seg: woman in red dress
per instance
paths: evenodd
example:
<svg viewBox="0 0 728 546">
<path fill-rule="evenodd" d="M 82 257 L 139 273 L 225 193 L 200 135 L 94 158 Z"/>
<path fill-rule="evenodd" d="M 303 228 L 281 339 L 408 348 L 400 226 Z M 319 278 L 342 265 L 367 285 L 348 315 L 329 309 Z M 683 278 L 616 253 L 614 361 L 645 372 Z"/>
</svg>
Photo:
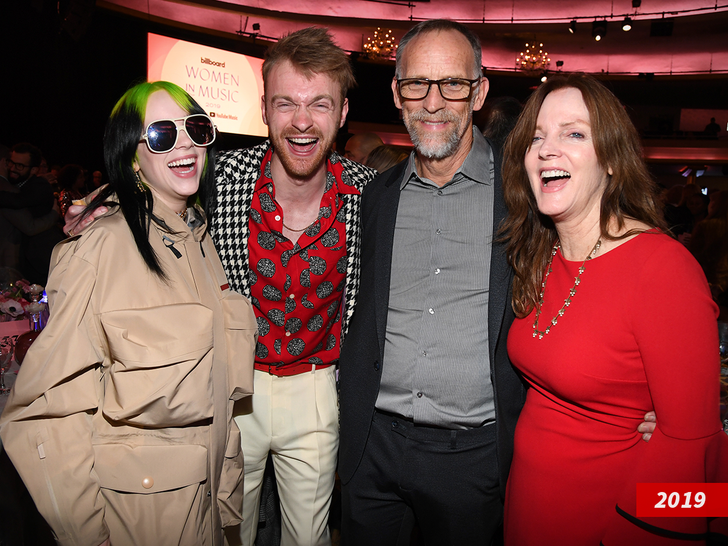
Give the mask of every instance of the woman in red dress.
<svg viewBox="0 0 728 546">
<path fill-rule="evenodd" d="M 567 77 L 551 78 L 533 94 L 506 146 L 503 174 L 505 198 L 511 214 L 505 226 L 510 262 L 514 269 L 513 304 L 517 316 L 508 337 L 509 355 L 531 387 L 515 433 L 515 452 L 506 495 L 505 534 L 506 545 L 623 546 L 681 543 L 680 538 L 707 539 L 708 519 L 697 517 L 637 517 L 636 483 L 727 481 L 728 437 L 720 430 L 717 310 L 700 267 L 685 248 L 666 234 L 654 187 L 642 160 L 638 135 L 619 101 L 595 79 L 580 74 Z M 657 411 L 657 429 L 647 444 L 636 430 L 646 411 Z"/>
</svg>

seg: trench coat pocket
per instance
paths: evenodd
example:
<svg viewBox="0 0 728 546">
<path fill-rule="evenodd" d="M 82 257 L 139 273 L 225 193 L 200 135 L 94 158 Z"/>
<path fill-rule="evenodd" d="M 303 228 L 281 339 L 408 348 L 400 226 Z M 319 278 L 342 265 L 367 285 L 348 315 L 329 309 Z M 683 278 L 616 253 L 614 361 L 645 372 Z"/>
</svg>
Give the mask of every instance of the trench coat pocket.
<svg viewBox="0 0 728 546">
<path fill-rule="evenodd" d="M 221 516 L 222 526 L 225 527 L 239 524 L 242 520 L 243 490 L 243 479 L 244 475 L 243 466 L 244 461 L 241 446 L 241 436 L 239 428 L 235 422 L 231 420 L 231 426 L 228 437 L 228 441 L 224 458 L 218 494 L 218 504 Z"/>
<path fill-rule="evenodd" d="M 93 447 L 95 458 L 94 468 L 101 488 L 127 493 L 142 494 L 149 494 L 178 489 L 203 482 L 207 479 L 207 448 L 199 445 L 181 445 L 133 446 L 122 444 L 100 444 Z"/>
<path fill-rule="evenodd" d="M 238 293 L 231 292 L 222 300 L 227 348 L 228 385 L 231 390 L 230 396 L 231 400 L 238 400 L 253 393 L 253 363 L 255 346 L 257 338 L 257 323 L 250 302 Z"/>
<path fill-rule="evenodd" d="M 181 303 L 152 308 L 115 311 L 103 314 L 100 320 L 108 341 L 112 361 L 109 367 L 105 385 L 104 414 L 112 420 L 137 425 L 160 427 L 182 426 L 210 418 L 213 414 L 213 400 L 212 383 L 213 311 L 198 303 Z"/>
</svg>

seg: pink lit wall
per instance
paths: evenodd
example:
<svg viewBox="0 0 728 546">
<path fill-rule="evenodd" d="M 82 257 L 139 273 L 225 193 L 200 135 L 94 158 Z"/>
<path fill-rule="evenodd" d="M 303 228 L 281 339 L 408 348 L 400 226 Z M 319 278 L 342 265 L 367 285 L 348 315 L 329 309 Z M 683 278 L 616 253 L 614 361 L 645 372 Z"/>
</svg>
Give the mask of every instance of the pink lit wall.
<svg viewBox="0 0 728 546">
<path fill-rule="evenodd" d="M 693 109 L 681 109 L 680 130 L 685 131 L 698 132 L 704 130 L 705 126 L 709 123 L 711 118 L 715 118 L 716 122 L 721 128 L 721 135 L 726 135 L 728 132 L 728 110 L 715 110 Z"/>
<path fill-rule="evenodd" d="M 563 60 L 563 71 L 620 74 L 653 73 L 657 74 L 728 73 L 728 5 L 715 6 L 707 0 L 664 0 L 652 6 L 645 1 L 640 9 L 631 8 L 631 0 L 567 0 L 556 2 L 537 0 L 433 0 L 426 2 L 396 4 L 363 0 L 233 0 L 210 3 L 179 0 L 97 0 L 97 6 L 117 10 L 148 19 L 222 33 L 234 37 L 241 31 L 251 33 L 253 24 L 257 22 L 261 41 L 273 40 L 293 31 L 310 26 L 325 26 L 331 30 L 340 46 L 349 51 L 363 51 L 363 45 L 378 26 L 391 29 L 397 41 L 417 20 L 444 17 L 471 23 L 483 42 L 483 64 L 491 70 L 514 70 L 516 56 L 527 41 L 538 40 L 543 42 L 552 59 L 550 70 L 556 70 L 555 60 Z M 662 16 L 676 18 L 675 31 L 668 37 L 650 36 L 650 21 Z M 598 43 L 591 38 L 592 20 L 609 15 L 608 34 Z M 622 32 L 620 22 L 625 15 L 632 15 L 635 19 L 631 32 Z M 711 7 L 710 13 L 687 17 L 686 12 Z M 569 19 L 577 17 L 576 34 L 568 34 Z"/>
</svg>

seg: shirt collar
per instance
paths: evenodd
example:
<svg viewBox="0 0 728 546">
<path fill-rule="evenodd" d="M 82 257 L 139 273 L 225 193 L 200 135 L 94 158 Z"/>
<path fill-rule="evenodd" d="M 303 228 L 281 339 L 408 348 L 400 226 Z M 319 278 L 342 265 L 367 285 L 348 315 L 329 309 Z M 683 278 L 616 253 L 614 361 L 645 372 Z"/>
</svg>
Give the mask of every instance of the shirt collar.
<svg viewBox="0 0 728 546">
<path fill-rule="evenodd" d="M 465 160 L 453 176 L 453 180 L 458 179 L 460 174 L 475 182 L 489 185 L 492 184 L 492 177 L 493 153 L 488 143 L 478 128 L 473 125 L 473 145 Z M 400 187 L 401 190 L 406 186 L 413 177 L 422 180 L 424 179 L 416 173 L 415 154 L 414 150 L 410 156 Z"/>
</svg>

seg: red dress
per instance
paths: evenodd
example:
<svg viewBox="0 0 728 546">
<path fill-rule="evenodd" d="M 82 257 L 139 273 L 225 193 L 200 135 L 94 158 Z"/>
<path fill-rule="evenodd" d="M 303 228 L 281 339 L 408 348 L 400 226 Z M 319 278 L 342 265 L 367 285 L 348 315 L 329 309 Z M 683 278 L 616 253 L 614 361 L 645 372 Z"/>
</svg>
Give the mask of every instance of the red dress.
<svg viewBox="0 0 728 546">
<path fill-rule="evenodd" d="M 514 457 L 507 489 L 505 518 L 506 545 L 514 546 L 540 545 L 577 546 L 627 546 L 680 543 L 645 532 L 617 513 L 616 506 L 634 516 L 636 483 L 725 481 L 728 468 L 728 438 L 721 430 L 719 415 L 719 365 L 716 309 L 700 266 L 682 246 L 664 234 L 645 233 L 586 263 L 576 294 L 555 327 L 543 339 L 533 338 L 534 313 L 513 323 L 508 339 L 509 355 L 531 386 L 516 429 Z M 548 280 L 538 329 L 543 331 L 561 307 L 582 262 L 569 262 L 557 251 Z M 653 525 L 686 533 L 705 533 L 706 518 L 642 518 Z M 655 409 L 659 426 L 648 444 L 636 430 L 646 412 Z"/>
</svg>

